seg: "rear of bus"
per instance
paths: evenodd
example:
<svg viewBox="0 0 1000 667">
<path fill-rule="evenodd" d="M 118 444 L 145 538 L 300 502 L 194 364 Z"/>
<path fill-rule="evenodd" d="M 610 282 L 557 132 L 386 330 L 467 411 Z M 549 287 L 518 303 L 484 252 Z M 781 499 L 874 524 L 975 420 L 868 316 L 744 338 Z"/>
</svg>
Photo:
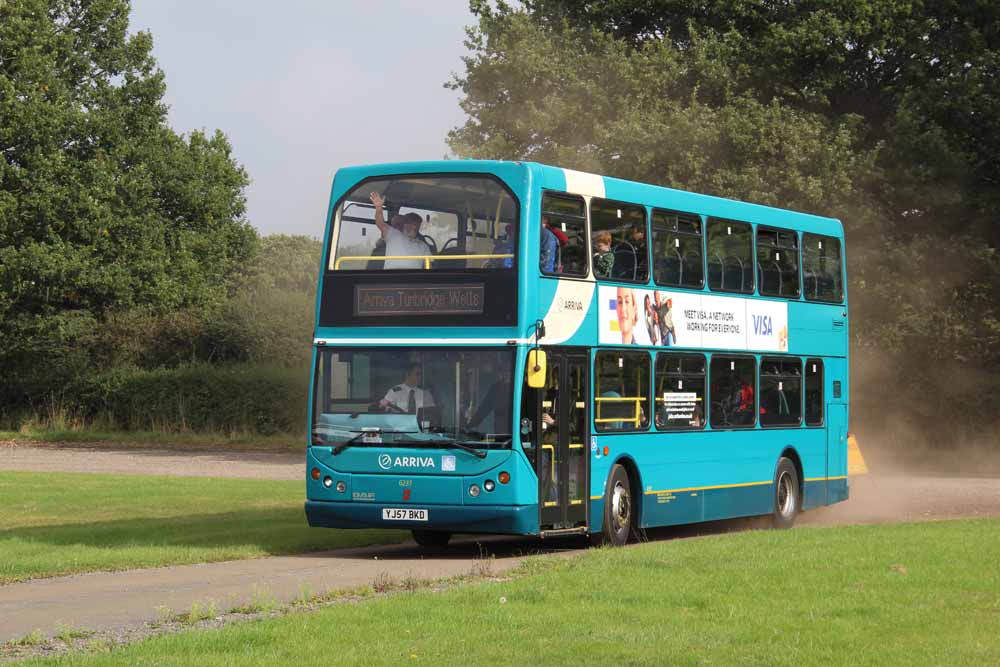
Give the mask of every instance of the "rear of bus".
<svg viewBox="0 0 1000 667">
<path fill-rule="evenodd" d="M 537 481 L 516 441 L 516 378 L 523 374 L 518 321 L 522 201 L 530 179 L 526 167 L 515 163 L 452 161 L 340 169 L 333 185 L 317 304 L 311 395 L 311 437 L 307 460 L 307 516 L 310 525 L 343 528 L 380 526 L 410 529 L 421 544 L 444 544 L 453 532 L 537 533 Z M 376 218 L 376 202 L 382 204 L 381 229 Z"/>
</svg>

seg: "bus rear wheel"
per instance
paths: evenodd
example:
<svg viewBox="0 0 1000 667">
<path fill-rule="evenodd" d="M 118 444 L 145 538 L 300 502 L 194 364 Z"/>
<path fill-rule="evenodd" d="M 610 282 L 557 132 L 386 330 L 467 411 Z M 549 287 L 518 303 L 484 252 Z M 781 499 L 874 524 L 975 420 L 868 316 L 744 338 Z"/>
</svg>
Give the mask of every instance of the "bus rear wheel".
<svg viewBox="0 0 1000 667">
<path fill-rule="evenodd" d="M 442 531 L 412 530 L 412 536 L 415 542 L 419 545 L 426 548 L 444 548 L 449 542 L 453 533 Z"/>
<path fill-rule="evenodd" d="M 614 546 L 623 546 L 628 542 L 634 532 L 635 514 L 635 508 L 628 474 L 625 468 L 619 464 L 615 464 L 612 468 L 609 478 L 604 506 L 602 529 L 601 533 L 592 536 L 592 543 Z"/>
<path fill-rule="evenodd" d="M 774 506 L 772 516 L 772 525 L 779 529 L 786 529 L 792 526 L 801 507 L 801 496 L 799 478 L 796 467 L 790 459 L 783 457 L 778 462 L 775 477 L 775 487 Z"/>
</svg>

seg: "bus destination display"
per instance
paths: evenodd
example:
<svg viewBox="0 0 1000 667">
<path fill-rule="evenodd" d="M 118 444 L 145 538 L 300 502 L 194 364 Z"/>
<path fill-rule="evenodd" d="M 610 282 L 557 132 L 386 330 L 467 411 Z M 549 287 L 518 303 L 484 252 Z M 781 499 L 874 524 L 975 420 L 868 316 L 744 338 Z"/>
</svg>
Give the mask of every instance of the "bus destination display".
<svg viewBox="0 0 1000 667">
<path fill-rule="evenodd" d="M 483 314 L 485 288 L 483 284 L 460 284 L 458 285 L 431 285 L 411 286 L 403 285 L 355 286 L 355 316 L 427 315 L 450 314 Z"/>
</svg>

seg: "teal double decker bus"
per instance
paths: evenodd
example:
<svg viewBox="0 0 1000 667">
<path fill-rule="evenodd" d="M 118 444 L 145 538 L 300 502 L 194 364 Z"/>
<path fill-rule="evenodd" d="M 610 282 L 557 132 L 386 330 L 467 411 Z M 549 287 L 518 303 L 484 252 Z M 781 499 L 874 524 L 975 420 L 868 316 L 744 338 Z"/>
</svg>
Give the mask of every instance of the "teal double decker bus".
<svg viewBox="0 0 1000 667">
<path fill-rule="evenodd" d="M 848 335 L 843 228 L 837 220 L 531 163 L 492 161 L 436 161 L 343 168 L 333 180 L 316 309 L 306 513 L 312 527 L 405 527 L 424 546 L 443 546 L 455 532 L 548 536 L 579 534 L 621 545 L 644 528 L 766 514 L 779 526 L 790 526 L 799 511 L 847 500 Z"/>
</svg>

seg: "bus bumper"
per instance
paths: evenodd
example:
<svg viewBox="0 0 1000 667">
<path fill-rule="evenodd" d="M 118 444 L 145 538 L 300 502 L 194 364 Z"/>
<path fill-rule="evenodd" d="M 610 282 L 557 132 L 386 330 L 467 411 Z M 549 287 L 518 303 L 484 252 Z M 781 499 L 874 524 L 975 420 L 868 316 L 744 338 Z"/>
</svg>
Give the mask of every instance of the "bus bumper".
<svg viewBox="0 0 1000 667">
<path fill-rule="evenodd" d="M 407 507 L 401 504 L 389 505 L 318 501 L 305 502 L 305 511 L 308 522 L 311 527 L 351 528 L 423 529 L 464 533 L 486 533 L 531 535 L 538 534 L 538 505 L 475 505 L 426 505 L 429 521 L 402 521 L 382 519 L 382 508 L 387 507 Z"/>
</svg>

